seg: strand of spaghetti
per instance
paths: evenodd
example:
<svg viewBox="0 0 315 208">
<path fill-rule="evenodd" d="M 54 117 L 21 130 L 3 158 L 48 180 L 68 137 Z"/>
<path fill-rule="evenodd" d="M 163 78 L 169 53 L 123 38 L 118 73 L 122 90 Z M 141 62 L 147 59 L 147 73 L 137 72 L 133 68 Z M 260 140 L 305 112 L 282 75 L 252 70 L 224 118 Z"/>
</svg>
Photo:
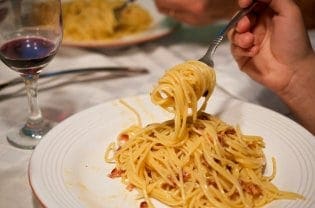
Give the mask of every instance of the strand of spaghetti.
<svg viewBox="0 0 315 208">
<path fill-rule="evenodd" d="M 113 163 L 114 161 L 114 156 L 110 156 L 111 153 L 115 151 L 116 147 L 116 143 L 115 142 L 111 142 L 113 143 L 110 143 L 106 149 L 104 158 L 107 163 Z"/>
<path fill-rule="evenodd" d="M 119 99 L 119 102 L 129 109 L 131 111 L 132 111 L 135 116 L 136 114 L 137 122 L 138 126 L 142 126 L 142 121 L 140 116 L 138 112 L 130 105 L 122 99 Z"/>
<path fill-rule="evenodd" d="M 272 170 L 273 170 L 271 175 L 267 177 L 266 177 L 268 181 L 270 181 L 274 179 L 276 175 L 277 169 L 276 171 L 277 166 L 276 165 L 276 161 L 274 157 L 272 157 Z"/>
</svg>

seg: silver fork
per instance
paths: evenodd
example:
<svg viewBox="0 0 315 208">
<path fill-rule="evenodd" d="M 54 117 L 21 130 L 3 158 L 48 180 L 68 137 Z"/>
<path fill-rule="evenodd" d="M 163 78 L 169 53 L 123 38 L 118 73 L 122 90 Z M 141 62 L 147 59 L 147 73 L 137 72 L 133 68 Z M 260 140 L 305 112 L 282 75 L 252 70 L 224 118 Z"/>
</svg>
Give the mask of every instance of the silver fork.
<svg viewBox="0 0 315 208">
<path fill-rule="evenodd" d="M 240 10 L 234 15 L 230 21 L 216 36 L 212 42 L 211 42 L 209 47 L 203 57 L 198 60 L 212 67 L 214 67 L 214 64 L 213 57 L 217 48 L 224 38 L 230 29 L 234 27 L 239 20 L 250 12 L 254 8 L 257 6 L 258 2 L 255 0 L 253 0 L 253 3 L 248 7 Z"/>
</svg>

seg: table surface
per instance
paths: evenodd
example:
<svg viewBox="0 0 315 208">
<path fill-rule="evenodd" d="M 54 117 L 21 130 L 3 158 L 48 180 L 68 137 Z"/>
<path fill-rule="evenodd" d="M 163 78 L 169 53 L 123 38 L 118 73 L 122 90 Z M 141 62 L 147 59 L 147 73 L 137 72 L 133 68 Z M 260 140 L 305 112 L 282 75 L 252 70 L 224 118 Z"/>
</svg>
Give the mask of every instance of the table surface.
<svg viewBox="0 0 315 208">
<path fill-rule="evenodd" d="M 148 94 L 154 83 L 163 75 L 165 70 L 188 59 L 197 59 L 203 55 L 210 40 L 218 30 L 220 26 L 213 25 L 205 28 L 196 28 L 182 27 L 169 36 L 159 40 L 131 47 L 112 50 L 89 50 L 62 46 L 57 55 L 44 71 L 52 71 L 84 67 L 101 66 L 131 66 L 144 67 L 150 70 L 148 74 L 129 77 L 114 78 L 105 73 L 88 76 L 69 75 L 47 80 L 39 80 L 39 100 L 44 115 L 56 121 L 60 121 L 73 114 L 93 106 L 113 99 L 140 94 Z M 27 100 L 23 93 L 3 100 L 3 95 L 24 89 L 22 85 L 0 91 L 0 206 L 13 208 L 18 207 L 36 207 L 28 181 L 28 163 L 33 150 L 24 150 L 16 148 L 8 144 L 5 135 L 9 128 L 25 120 L 28 113 Z M 279 112 L 290 117 L 290 112 L 277 96 L 252 80 L 238 70 L 237 66 L 230 53 L 229 43 L 225 42 L 218 48 L 215 58 L 215 67 L 217 75 L 217 90 L 226 95 L 248 102 L 257 104 Z M 19 75 L 0 63 L 0 83 L 4 82 Z M 309 31 L 311 42 L 315 47 L 315 31 Z"/>
</svg>

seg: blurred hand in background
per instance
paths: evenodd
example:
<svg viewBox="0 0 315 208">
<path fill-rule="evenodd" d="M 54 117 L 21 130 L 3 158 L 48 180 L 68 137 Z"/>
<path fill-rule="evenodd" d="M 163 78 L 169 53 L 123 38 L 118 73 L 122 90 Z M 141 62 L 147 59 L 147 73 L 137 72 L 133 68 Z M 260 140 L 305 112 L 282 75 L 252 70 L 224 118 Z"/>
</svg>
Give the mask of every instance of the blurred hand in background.
<svg viewBox="0 0 315 208">
<path fill-rule="evenodd" d="M 155 4 L 160 12 L 173 18 L 180 22 L 185 23 L 189 25 L 196 26 L 204 26 L 220 20 L 226 20 L 230 19 L 239 8 L 237 0 L 174 0 L 155 0 Z M 295 0 L 302 12 L 303 17 L 305 22 L 306 28 L 315 28 L 315 0 Z"/>
<path fill-rule="evenodd" d="M 195 1 L 189 0 L 155 0 L 156 5 L 159 11 L 164 14 L 169 16 L 179 21 L 180 22 L 195 26 L 202 26 L 207 25 L 219 20 L 232 18 L 231 17 L 237 9 L 238 7 L 237 1 L 233 0 L 193 0 Z"/>
</svg>

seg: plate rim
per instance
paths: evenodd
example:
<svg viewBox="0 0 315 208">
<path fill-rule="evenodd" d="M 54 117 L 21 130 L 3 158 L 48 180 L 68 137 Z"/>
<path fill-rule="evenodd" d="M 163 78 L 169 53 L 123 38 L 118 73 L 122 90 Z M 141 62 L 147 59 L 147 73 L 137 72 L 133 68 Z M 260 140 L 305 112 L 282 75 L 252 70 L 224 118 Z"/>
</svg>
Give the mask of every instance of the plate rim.
<svg viewBox="0 0 315 208">
<path fill-rule="evenodd" d="M 130 39 L 130 40 L 117 39 L 113 39 L 113 41 L 108 40 L 100 41 L 75 41 L 65 40 L 62 42 L 62 46 L 80 47 L 83 48 L 100 48 L 104 49 L 121 48 L 136 45 L 138 45 L 142 43 L 149 42 L 163 38 L 171 34 L 176 31 L 179 27 L 179 24 L 173 24 L 175 25 L 171 27 L 167 30 L 162 31 L 156 34 L 139 38 Z M 142 32 L 132 35 L 135 36 L 141 34 Z M 127 36 L 130 37 L 132 36 Z"/>
</svg>

